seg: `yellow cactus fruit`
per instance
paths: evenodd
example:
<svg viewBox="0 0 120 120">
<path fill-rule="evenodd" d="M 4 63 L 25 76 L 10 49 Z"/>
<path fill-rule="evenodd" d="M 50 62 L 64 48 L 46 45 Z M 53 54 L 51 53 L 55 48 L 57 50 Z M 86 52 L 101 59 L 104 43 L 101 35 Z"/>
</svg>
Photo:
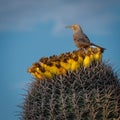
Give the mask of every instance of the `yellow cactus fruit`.
<svg viewBox="0 0 120 120">
<path fill-rule="evenodd" d="M 33 73 L 30 73 L 37 79 L 43 79 L 43 77 L 37 72 Z"/>
<path fill-rule="evenodd" d="M 39 60 L 39 62 L 33 64 L 28 70 L 28 72 L 32 74 L 34 77 L 38 79 L 51 78 L 55 75 L 65 75 L 68 71 L 72 71 L 72 72 L 79 69 L 81 66 L 88 67 L 89 67 L 89 66 L 92 62 L 93 61 L 97 61 L 102 60 L 102 52 L 103 52 L 101 48 L 97 47 L 96 48 L 94 47 L 90 47 L 86 49 L 81 49 L 73 51 L 74 52 L 69 52 L 58 55 L 60 56 L 55 55 L 48 57 L 44 57 Z"/>
<path fill-rule="evenodd" d="M 83 62 L 83 66 L 86 68 L 87 66 L 88 68 L 91 62 L 90 56 L 86 55 Z"/>
<path fill-rule="evenodd" d="M 45 70 L 47 71 L 43 72 L 44 77 L 50 79 L 53 77 L 53 73 L 52 75 L 49 71 Z"/>
<path fill-rule="evenodd" d="M 60 63 L 61 67 L 63 67 L 66 71 L 70 70 L 70 66 L 71 67 L 69 63 L 68 62 L 67 58 L 62 58 L 64 59 L 61 59 Z"/>
<path fill-rule="evenodd" d="M 68 59 L 68 63 L 70 66 L 70 71 L 74 71 L 78 69 L 80 67 L 80 63 L 78 61 L 78 57 L 76 55 L 76 57 Z"/>
<path fill-rule="evenodd" d="M 57 61 L 58 62 L 54 63 L 57 68 L 57 69 L 56 75 L 62 75 L 66 74 L 66 70 L 60 65 L 60 60 L 59 62 Z"/>
<path fill-rule="evenodd" d="M 102 58 L 102 53 L 100 48 L 95 48 L 94 51 L 94 60 L 96 61 L 100 60 L 101 62 Z"/>
</svg>

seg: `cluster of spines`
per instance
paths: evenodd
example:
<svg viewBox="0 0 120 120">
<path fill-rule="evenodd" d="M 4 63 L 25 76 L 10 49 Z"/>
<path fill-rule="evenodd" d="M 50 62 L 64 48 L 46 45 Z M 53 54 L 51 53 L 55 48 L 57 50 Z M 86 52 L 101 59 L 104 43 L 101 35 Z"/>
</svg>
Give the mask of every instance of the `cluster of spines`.
<svg viewBox="0 0 120 120">
<path fill-rule="evenodd" d="M 84 69 L 82 65 L 77 71 L 71 72 L 69 72 L 65 75 L 56 76 L 51 79 L 52 80 L 47 79 L 43 80 L 34 80 L 31 84 L 27 94 L 25 97 L 25 101 L 22 107 L 23 110 L 21 115 L 22 119 L 23 120 L 120 120 L 120 85 L 119 80 L 116 73 L 114 73 L 111 66 L 105 63 L 98 61 L 97 62 L 93 62 L 89 67 Z"/>
<path fill-rule="evenodd" d="M 28 72 L 32 74 L 36 79 L 40 79 L 41 80 L 46 78 L 50 79 L 55 75 L 64 75 L 69 71 L 73 72 L 78 69 L 82 66 L 86 68 L 87 67 L 89 67 L 92 62 L 95 61 L 101 61 L 102 59 L 102 52 L 103 52 L 100 48 L 96 47 L 96 48 L 91 47 L 86 50 L 77 50 L 72 52 L 68 52 L 64 54 L 64 53 L 60 55 L 59 56 L 55 55 L 48 57 L 41 58 L 38 62 L 34 63 L 29 69 L 28 67 Z"/>
</svg>

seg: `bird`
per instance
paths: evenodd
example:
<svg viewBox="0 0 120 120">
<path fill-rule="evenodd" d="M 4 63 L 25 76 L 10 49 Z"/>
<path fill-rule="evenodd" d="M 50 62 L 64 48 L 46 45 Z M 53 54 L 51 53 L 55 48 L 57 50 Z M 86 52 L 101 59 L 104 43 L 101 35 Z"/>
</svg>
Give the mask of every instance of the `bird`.
<svg viewBox="0 0 120 120">
<path fill-rule="evenodd" d="M 86 34 L 84 33 L 80 25 L 76 24 L 72 24 L 74 25 L 66 26 L 66 28 L 71 28 L 73 31 L 73 39 L 75 44 L 78 49 L 86 49 L 90 47 L 90 46 L 94 46 L 100 48 L 102 52 L 104 52 L 105 48 L 102 47 L 91 42 L 90 41 Z"/>
</svg>

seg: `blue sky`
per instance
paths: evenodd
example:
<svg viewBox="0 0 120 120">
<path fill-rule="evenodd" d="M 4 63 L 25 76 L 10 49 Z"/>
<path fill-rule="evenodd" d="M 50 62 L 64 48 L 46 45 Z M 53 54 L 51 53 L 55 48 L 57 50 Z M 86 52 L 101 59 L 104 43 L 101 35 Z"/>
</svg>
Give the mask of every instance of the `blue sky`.
<svg viewBox="0 0 120 120">
<path fill-rule="evenodd" d="M 83 31 L 87 34 L 91 41 L 106 48 L 107 49 L 104 54 L 104 60 L 110 60 L 111 63 L 115 68 L 120 69 L 120 34 L 120 4 L 119 0 L 103 0 L 99 1 L 95 0 L 73 0 L 75 1 L 69 0 L 36 0 L 0 0 L 0 56 L 1 54 L 0 61 L 0 67 L 1 65 L 0 73 L 1 77 L 0 82 L 0 117 L 1 120 L 17 120 L 18 118 L 16 115 L 20 109 L 16 106 L 23 102 L 23 98 L 22 94 L 26 94 L 25 90 L 32 79 L 32 76 L 26 72 L 27 68 L 31 66 L 31 64 L 39 60 L 41 57 L 48 56 L 55 54 L 59 55 L 61 53 L 69 51 L 75 50 L 76 48 L 73 43 L 72 38 L 72 31 L 68 29 L 64 29 L 66 25 L 70 25 L 76 23 L 82 25 Z"/>
</svg>

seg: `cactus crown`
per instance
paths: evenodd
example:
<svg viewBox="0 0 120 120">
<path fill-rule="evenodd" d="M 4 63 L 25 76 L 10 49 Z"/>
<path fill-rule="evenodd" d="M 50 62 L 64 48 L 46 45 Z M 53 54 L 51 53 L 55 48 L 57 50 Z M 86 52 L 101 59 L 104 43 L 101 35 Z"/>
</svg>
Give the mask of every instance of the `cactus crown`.
<svg viewBox="0 0 120 120">
<path fill-rule="evenodd" d="M 54 55 L 49 57 L 42 58 L 37 62 L 33 64 L 29 69 L 28 67 L 28 72 L 32 74 L 36 79 L 30 84 L 30 88 L 28 90 L 27 96 L 25 97 L 25 101 L 22 106 L 23 110 L 21 116 L 22 120 L 120 120 L 120 86 L 119 79 L 116 73 L 114 73 L 111 66 L 106 63 L 102 62 L 102 51 L 98 48 L 93 48 L 91 47 L 86 50 L 79 50 L 62 54 L 58 56 Z"/>
<path fill-rule="evenodd" d="M 54 55 L 49 57 L 48 59 L 48 57 L 42 58 L 39 60 L 39 62 L 34 63 L 28 70 L 28 72 L 32 74 L 35 78 L 40 80 L 45 78 L 49 78 L 50 79 L 55 75 L 65 75 L 68 71 L 72 71 L 72 72 L 79 69 L 82 66 L 86 67 L 85 68 L 90 66 L 90 64 L 94 61 L 101 61 L 102 59 L 102 52 L 100 48 L 96 48 L 90 47 L 86 50 L 79 50 L 71 52 L 68 52 L 64 54 L 64 53 L 58 56 Z"/>
<path fill-rule="evenodd" d="M 120 118 L 120 87 L 119 80 L 117 76 L 113 71 L 111 66 L 106 64 L 101 61 L 97 61 L 90 64 L 90 66 L 86 68 L 82 66 L 77 70 L 73 72 L 72 71 L 68 71 L 65 75 L 55 75 L 51 79 L 45 78 L 43 79 L 45 80 L 36 80 L 32 82 L 27 95 L 25 99 L 25 101 L 22 107 L 23 109 L 22 115 L 22 119 L 27 120 L 119 120 Z"/>
</svg>

